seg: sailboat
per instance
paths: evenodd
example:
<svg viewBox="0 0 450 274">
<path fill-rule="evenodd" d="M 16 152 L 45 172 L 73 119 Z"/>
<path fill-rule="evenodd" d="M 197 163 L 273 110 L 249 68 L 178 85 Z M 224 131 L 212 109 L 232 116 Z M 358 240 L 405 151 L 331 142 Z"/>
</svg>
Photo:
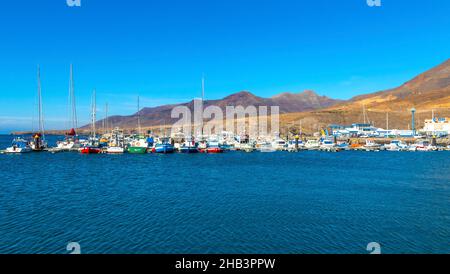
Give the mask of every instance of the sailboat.
<svg viewBox="0 0 450 274">
<path fill-rule="evenodd" d="M 38 122 L 39 128 L 38 132 L 33 134 L 29 145 L 33 151 L 43 151 L 47 148 L 47 144 L 45 140 L 44 124 L 43 120 L 42 109 L 42 100 L 41 87 L 40 72 L 40 68 L 38 65 L 37 72 L 37 92 L 38 118 Z"/>
<path fill-rule="evenodd" d="M 98 141 L 96 137 L 96 92 L 94 89 L 92 97 L 92 113 L 91 128 L 92 134 L 89 141 L 87 145 L 80 149 L 81 154 L 97 154 L 101 153 L 101 149 L 98 143 Z"/>
<path fill-rule="evenodd" d="M 138 95 L 137 107 L 138 109 L 137 116 L 138 136 L 135 136 L 135 137 L 130 143 L 128 148 L 128 152 L 134 154 L 143 154 L 147 153 L 148 147 L 148 143 L 144 136 L 143 137 L 141 132 L 140 111 L 140 99 Z"/>
<path fill-rule="evenodd" d="M 53 151 L 70 151 L 79 147 L 78 137 L 76 131 L 78 127 L 75 93 L 74 90 L 73 69 L 73 66 L 71 63 L 70 68 L 69 90 L 68 103 L 68 122 L 69 120 L 68 128 L 70 128 L 69 132 L 66 133 L 63 141 L 58 141 L 57 146 Z"/>
</svg>

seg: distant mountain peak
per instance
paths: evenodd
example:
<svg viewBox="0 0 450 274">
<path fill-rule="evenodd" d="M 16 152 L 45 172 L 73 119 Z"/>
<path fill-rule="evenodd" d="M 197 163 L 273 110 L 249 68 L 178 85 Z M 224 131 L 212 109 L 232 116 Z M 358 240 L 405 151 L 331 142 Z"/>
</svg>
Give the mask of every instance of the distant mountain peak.
<svg viewBox="0 0 450 274">
<path fill-rule="evenodd" d="M 340 102 L 339 100 L 335 100 L 322 96 L 317 95 L 314 91 L 307 90 L 300 93 L 286 93 L 270 98 L 259 97 L 248 91 L 244 90 L 230 95 L 220 100 L 209 100 L 205 101 L 205 105 L 214 105 L 224 109 L 228 106 L 241 106 L 245 107 L 252 106 L 269 106 L 267 107 L 278 106 L 280 110 L 280 113 L 286 113 L 307 111 L 320 109 L 334 105 Z M 176 106 L 186 106 L 192 109 L 193 105 L 193 101 L 187 103 L 176 105 L 167 105 L 149 108 L 143 108 L 140 112 L 142 127 L 157 126 L 174 122 L 171 116 L 171 110 Z M 114 125 L 125 128 L 134 128 L 136 124 L 136 114 L 129 116 L 114 116 Z"/>
<path fill-rule="evenodd" d="M 319 96 L 315 91 L 311 90 L 306 90 L 300 93 L 301 94 L 309 96 Z"/>
<path fill-rule="evenodd" d="M 305 90 L 297 93 L 287 92 L 281 93 L 272 97 L 272 98 L 276 99 L 274 98 L 290 97 L 297 96 L 314 97 L 321 97 L 315 91 L 311 90 Z"/>
<path fill-rule="evenodd" d="M 242 91 L 235 93 L 228 96 L 222 99 L 225 100 L 239 98 L 258 98 L 257 96 L 252 93 L 248 91 Z"/>
</svg>

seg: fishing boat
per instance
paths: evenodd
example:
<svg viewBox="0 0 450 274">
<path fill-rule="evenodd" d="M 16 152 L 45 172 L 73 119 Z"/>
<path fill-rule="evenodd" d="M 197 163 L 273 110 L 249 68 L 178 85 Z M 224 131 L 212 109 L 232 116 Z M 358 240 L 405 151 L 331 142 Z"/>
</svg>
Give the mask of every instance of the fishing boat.
<svg viewBox="0 0 450 274">
<path fill-rule="evenodd" d="M 33 151 L 29 144 L 25 139 L 21 138 L 15 138 L 12 143 L 11 147 L 8 147 L 5 152 L 6 153 L 15 154 L 28 153 Z"/>
<path fill-rule="evenodd" d="M 216 139 L 211 139 L 207 142 L 207 146 L 205 150 L 202 152 L 212 154 L 223 153 L 224 151 L 220 146 L 220 144 L 218 140 Z"/>
<path fill-rule="evenodd" d="M 167 154 L 174 153 L 175 150 L 173 145 L 170 142 L 170 138 L 162 138 L 160 143 L 157 143 L 155 147 L 154 147 L 152 151 L 155 153 L 163 154 Z"/>
<path fill-rule="evenodd" d="M 187 140 L 180 146 L 179 151 L 182 153 L 190 154 L 191 153 L 197 153 L 199 152 L 198 147 L 195 141 L 195 140 L 191 139 L 193 140 Z"/>
<path fill-rule="evenodd" d="M 108 145 L 105 151 L 106 153 L 111 154 L 121 154 L 125 152 L 124 141 L 124 136 L 123 131 L 118 128 L 116 128 L 112 131 L 110 139 L 107 141 Z"/>
<path fill-rule="evenodd" d="M 86 146 L 80 149 L 81 154 L 97 154 L 101 153 L 101 149 L 98 147 L 94 145 L 88 145 L 90 146 Z"/>
<path fill-rule="evenodd" d="M 140 109 L 140 98 L 138 95 L 137 102 L 137 119 L 138 135 L 133 138 L 128 147 L 128 152 L 132 154 L 143 154 L 147 153 L 149 146 L 147 139 L 143 135 L 141 131 L 141 127 L 140 114 L 141 110 Z"/>
<path fill-rule="evenodd" d="M 148 148 L 148 144 L 146 139 L 142 136 L 139 136 L 130 142 L 130 143 L 127 150 L 128 150 L 129 153 L 136 154 L 143 154 L 147 153 Z"/>
<path fill-rule="evenodd" d="M 92 109 L 91 130 L 92 134 L 88 141 L 88 142 L 85 146 L 80 149 L 81 154 L 98 154 L 102 152 L 102 150 L 99 144 L 99 141 L 96 136 L 96 92 L 94 89 L 92 97 Z"/>
</svg>

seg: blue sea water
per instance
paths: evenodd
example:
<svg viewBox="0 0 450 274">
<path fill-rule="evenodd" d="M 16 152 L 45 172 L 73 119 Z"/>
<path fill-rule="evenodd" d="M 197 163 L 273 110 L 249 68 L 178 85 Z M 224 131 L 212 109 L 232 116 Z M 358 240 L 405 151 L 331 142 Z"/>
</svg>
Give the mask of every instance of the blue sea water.
<svg viewBox="0 0 450 274">
<path fill-rule="evenodd" d="M 427 153 L 353 152 L 330 153 L 312 152 L 288 153 L 249 153 L 230 152 L 219 155 L 151 155 L 81 155 L 77 153 L 35 153 L 24 155 L 0 155 L 0 253 L 50 253 L 65 254 L 68 242 L 79 242 L 83 253 L 298 253 L 368 253 L 365 248 L 369 242 L 379 242 L 383 253 L 450 253 L 450 152 Z M 11 142 L 11 136 L 0 136 L 0 148 L 4 149 Z"/>
</svg>

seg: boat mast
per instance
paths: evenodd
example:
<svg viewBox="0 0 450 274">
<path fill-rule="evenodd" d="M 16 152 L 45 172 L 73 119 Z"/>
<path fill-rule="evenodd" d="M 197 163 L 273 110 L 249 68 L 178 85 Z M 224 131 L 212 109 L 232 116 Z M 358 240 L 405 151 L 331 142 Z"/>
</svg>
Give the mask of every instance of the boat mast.
<svg viewBox="0 0 450 274">
<path fill-rule="evenodd" d="M 74 90 L 73 70 L 73 64 L 71 64 L 70 67 L 70 71 L 69 90 L 69 118 L 71 125 L 72 129 L 77 129 L 78 127 L 77 115 L 76 106 L 76 102 Z"/>
<path fill-rule="evenodd" d="M 363 114 L 364 124 L 371 124 L 371 122 L 367 113 L 365 105 L 363 103 Z"/>
<path fill-rule="evenodd" d="M 103 121 L 103 129 L 104 133 L 107 133 L 109 131 L 108 120 L 108 103 L 106 103 L 105 106 L 105 117 Z"/>
<path fill-rule="evenodd" d="M 93 139 L 95 139 L 96 135 L 96 91 L 94 88 L 92 96 L 92 129 Z"/>
<path fill-rule="evenodd" d="M 201 113 L 202 117 L 201 122 L 201 133 L 203 139 L 204 131 L 204 126 L 203 113 L 204 107 L 205 91 L 205 78 L 203 74 L 202 77 L 202 108 Z"/>
<path fill-rule="evenodd" d="M 39 132 L 42 136 L 42 139 L 45 140 L 44 124 L 43 120 L 42 107 L 42 99 L 41 86 L 40 71 L 40 67 L 38 64 L 37 73 L 37 78 L 38 84 L 37 82 L 38 90 L 38 106 Z"/>
<path fill-rule="evenodd" d="M 386 130 L 389 130 L 389 112 L 387 112 L 386 115 Z"/>
<path fill-rule="evenodd" d="M 366 124 L 366 114 L 365 105 L 363 105 L 363 118 L 364 122 L 362 123 Z"/>
<path fill-rule="evenodd" d="M 137 102 L 137 116 L 138 130 L 138 134 L 141 135 L 141 128 L 140 113 L 140 98 L 138 95 Z"/>
</svg>

